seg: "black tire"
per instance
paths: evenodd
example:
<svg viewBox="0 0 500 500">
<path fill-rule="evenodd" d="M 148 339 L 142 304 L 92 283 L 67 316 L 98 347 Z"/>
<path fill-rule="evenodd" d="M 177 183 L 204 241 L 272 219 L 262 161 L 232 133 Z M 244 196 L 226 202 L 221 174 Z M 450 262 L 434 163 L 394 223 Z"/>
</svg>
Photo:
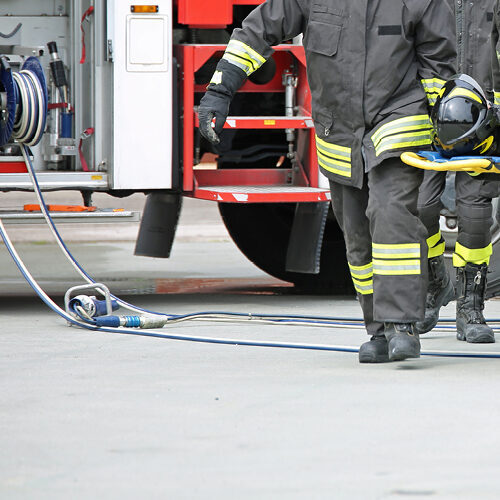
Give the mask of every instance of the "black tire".
<svg viewBox="0 0 500 500">
<path fill-rule="evenodd" d="M 285 269 L 285 264 L 288 242 L 295 211 L 295 204 L 282 203 L 262 204 L 240 204 L 220 203 L 219 209 L 225 225 L 231 237 L 237 246 L 246 257 L 258 267 L 267 273 L 279 279 L 293 283 L 300 292 L 343 295 L 355 294 L 347 263 L 343 235 L 330 209 L 325 229 L 320 264 L 320 274 L 308 274 L 289 272 Z"/>
</svg>

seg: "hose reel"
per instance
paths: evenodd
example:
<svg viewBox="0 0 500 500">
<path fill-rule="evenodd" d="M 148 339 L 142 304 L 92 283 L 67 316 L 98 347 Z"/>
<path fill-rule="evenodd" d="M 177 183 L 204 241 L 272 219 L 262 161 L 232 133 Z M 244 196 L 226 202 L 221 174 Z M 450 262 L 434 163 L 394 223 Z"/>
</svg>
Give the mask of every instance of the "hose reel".
<svg viewBox="0 0 500 500">
<path fill-rule="evenodd" d="M 39 61 L 36 57 L 30 57 L 25 60 L 19 72 L 14 72 L 5 56 L 0 56 L 0 146 L 15 141 L 30 146 L 34 146 L 39 143 L 44 133 L 47 116 L 48 102 L 48 93 L 45 76 Z"/>
</svg>

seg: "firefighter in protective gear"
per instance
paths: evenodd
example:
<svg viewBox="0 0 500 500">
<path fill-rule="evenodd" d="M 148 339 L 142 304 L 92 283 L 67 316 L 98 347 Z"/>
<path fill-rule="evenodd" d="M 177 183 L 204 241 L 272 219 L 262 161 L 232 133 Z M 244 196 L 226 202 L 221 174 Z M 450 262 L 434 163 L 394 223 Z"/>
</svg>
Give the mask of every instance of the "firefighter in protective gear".
<svg viewBox="0 0 500 500">
<path fill-rule="evenodd" d="M 492 224 L 492 199 L 498 195 L 499 181 L 479 177 L 475 178 L 465 172 L 456 172 L 455 177 L 456 200 L 458 220 L 458 235 L 453 256 L 453 264 L 456 268 L 457 308 L 457 339 L 473 343 L 490 343 L 495 341 L 493 331 L 485 322 L 481 312 L 484 306 L 484 296 L 486 275 L 492 250 L 490 229 Z M 426 171 L 419 195 L 418 206 L 420 217 L 428 232 L 428 262 L 429 282 L 426 301 L 425 319 L 414 326 L 419 335 L 429 331 L 437 324 L 440 308 L 455 298 L 454 288 L 444 262 L 445 243 L 440 231 L 440 213 L 443 207 L 441 199 L 446 183 L 446 172 Z M 486 92 L 486 97 L 492 99 L 491 53 L 489 37 L 491 32 L 494 0 L 487 0 L 464 2 L 460 0 L 447 0 L 455 10 L 458 71 L 472 76 Z M 487 136 L 476 153 L 486 153 L 491 152 L 493 137 Z M 469 301 L 471 290 L 475 290 L 475 299 Z M 473 284 L 474 279 L 480 283 L 477 287 Z"/>
<path fill-rule="evenodd" d="M 412 323 L 423 319 L 427 284 L 427 261 L 426 231 L 417 214 L 417 195 L 423 172 L 402 163 L 399 157 L 403 150 L 417 151 L 431 146 L 431 129 L 428 108 L 445 82 L 455 71 L 454 20 L 449 4 L 430 0 L 267 0 L 248 15 L 240 29 L 235 29 L 225 52 L 199 105 L 200 133 L 216 144 L 232 97 L 244 80 L 272 55 L 272 46 L 303 33 L 319 167 L 330 180 L 333 210 L 345 237 L 349 265 L 370 340 L 360 347 L 360 362 L 381 362 L 420 356 L 420 343 Z M 216 118 L 215 129 L 210 128 L 212 117 Z"/>
</svg>

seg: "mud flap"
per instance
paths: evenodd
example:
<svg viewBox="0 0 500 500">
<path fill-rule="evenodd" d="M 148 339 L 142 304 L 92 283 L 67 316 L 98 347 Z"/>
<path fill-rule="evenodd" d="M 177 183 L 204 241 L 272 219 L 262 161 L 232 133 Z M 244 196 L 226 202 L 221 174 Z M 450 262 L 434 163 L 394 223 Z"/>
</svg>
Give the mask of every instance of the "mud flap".
<svg viewBox="0 0 500 500">
<path fill-rule="evenodd" d="M 289 240 L 288 245 L 286 259 L 286 271 L 310 274 L 318 274 L 320 270 L 320 260 L 323 237 L 329 206 L 328 202 L 320 203 L 297 203 Z"/>
<path fill-rule="evenodd" d="M 161 258 L 168 258 L 170 255 L 179 218 L 182 202 L 182 196 L 178 193 L 159 192 L 150 193 L 147 197 L 142 217 L 135 249 L 134 255 Z"/>
</svg>

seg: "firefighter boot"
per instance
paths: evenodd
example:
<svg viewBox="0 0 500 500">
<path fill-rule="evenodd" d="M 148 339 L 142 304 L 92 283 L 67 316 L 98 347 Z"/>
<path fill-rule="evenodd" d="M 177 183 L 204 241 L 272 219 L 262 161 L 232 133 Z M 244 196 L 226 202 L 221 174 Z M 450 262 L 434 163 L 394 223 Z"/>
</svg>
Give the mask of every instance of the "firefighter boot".
<svg viewBox="0 0 500 500">
<path fill-rule="evenodd" d="M 429 277 L 429 281 L 426 299 L 425 316 L 424 320 L 414 323 L 414 333 L 423 334 L 432 330 L 437 324 L 439 317 L 439 311 L 441 307 L 446 305 L 455 298 L 455 290 L 446 267 L 443 255 L 428 259 Z"/>
<path fill-rule="evenodd" d="M 359 363 L 383 363 L 389 361 L 388 350 L 388 343 L 386 338 L 384 334 L 378 335 L 373 335 L 369 341 L 364 343 L 360 346 L 359 353 Z"/>
<path fill-rule="evenodd" d="M 420 343 L 418 333 L 414 333 L 412 323 L 385 323 L 385 329 L 384 333 L 388 343 L 388 353 L 390 361 L 397 361 L 409 358 L 416 358 L 420 357 Z"/>
<path fill-rule="evenodd" d="M 484 299 L 486 287 L 486 276 L 488 268 L 486 264 L 479 265 L 468 263 L 463 267 L 457 267 L 457 308 L 456 317 L 457 339 L 466 341 L 470 343 L 495 343 L 494 331 L 486 324 L 482 311 L 484 308 Z"/>
</svg>

